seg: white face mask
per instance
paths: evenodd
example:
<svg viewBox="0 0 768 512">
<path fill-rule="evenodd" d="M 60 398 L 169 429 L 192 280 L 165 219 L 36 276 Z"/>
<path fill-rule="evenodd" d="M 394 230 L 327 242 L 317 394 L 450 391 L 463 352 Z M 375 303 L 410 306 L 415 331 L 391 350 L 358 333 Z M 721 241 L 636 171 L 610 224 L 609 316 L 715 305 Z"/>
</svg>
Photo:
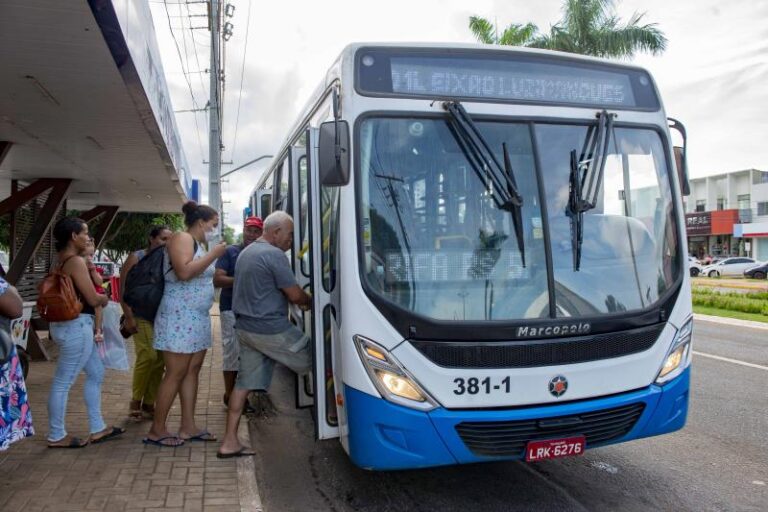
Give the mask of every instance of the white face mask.
<svg viewBox="0 0 768 512">
<path fill-rule="evenodd" d="M 217 235 L 216 231 L 214 230 L 210 230 L 212 231 L 206 231 L 205 234 L 205 238 L 207 243 L 210 243 L 216 239 Z"/>
</svg>

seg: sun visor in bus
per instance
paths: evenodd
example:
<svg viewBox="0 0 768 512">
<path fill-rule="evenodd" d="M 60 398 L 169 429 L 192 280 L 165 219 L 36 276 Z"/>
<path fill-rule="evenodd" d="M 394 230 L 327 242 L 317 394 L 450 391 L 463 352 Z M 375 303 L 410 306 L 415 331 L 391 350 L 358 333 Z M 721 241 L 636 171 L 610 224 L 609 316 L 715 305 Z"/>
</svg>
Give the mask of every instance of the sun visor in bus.
<svg viewBox="0 0 768 512">
<path fill-rule="evenodd" d="M 320 182 L 324 186 L 342 186 L 348 184 L 350 175 L 350 163 L 349 148 L 350 144 L 348 123 L 344 121 L 330 121 L 320 124 L 319 141 L 318 162 Z"/>
</svg>

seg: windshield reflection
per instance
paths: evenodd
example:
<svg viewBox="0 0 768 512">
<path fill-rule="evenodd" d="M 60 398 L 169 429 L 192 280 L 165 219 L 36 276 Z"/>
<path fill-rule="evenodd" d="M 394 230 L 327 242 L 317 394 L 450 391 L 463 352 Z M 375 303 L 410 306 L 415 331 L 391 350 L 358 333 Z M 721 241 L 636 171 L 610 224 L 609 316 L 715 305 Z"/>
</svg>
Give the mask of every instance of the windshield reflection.
<svg viewBox="0 0 768 512">
<path fill-rule="evenodd" d="M 403 118 L 369 118 L 361 123 L 359 142 L 363 276 L 369 292 L 414 313 L 439 320 L 502 320 L 548 318 L 552 309 L 558 317 L 578 317 L 640 309 L 653 304 L 678 278 L 678 243 L 672 215 L 672 201 L 662 145 L 655 131 L 617 128 L 615 142 L 609 150 L 602 190 L 595 208 L 584 214 L 581 269 L 574 272 L 570 222 L 566 210 L 569 192 L 570 152 L 581 145 L 587 132 L 585 126 L 541 125 L 534 128 L 522 123 L 476 122 L 498 159 L 503 159 L 502 144 L 506 143 L 523 203 L 521 214 L 527 266 L 523 267 L 510 212 L 497 208 L 492 183 L 473 170 L 445 119 Z M 550 306 L 541 198 L 546 200 L 552 251 L 555 305 Z M 544 188 L 539 190 L 534 163 L 532 132 L 537 136 Z"/>
</svg>

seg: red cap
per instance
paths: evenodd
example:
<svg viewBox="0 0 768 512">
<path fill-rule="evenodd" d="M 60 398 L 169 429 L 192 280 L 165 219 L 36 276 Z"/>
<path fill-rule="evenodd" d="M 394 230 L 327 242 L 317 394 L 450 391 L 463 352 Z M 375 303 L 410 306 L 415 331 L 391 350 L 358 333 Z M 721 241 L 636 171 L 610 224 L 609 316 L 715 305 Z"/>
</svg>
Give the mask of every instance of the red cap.
<svg viewBox="0 0 768 512">
<path fill-rule="evenodd" d="M 263 229 L 263 222 L 261 218 L 252 216 L 247 218 L 244 225 L 247 227 L 252 227 L 250 226 L 256 227 L 260 229 Z"/>
</svg>

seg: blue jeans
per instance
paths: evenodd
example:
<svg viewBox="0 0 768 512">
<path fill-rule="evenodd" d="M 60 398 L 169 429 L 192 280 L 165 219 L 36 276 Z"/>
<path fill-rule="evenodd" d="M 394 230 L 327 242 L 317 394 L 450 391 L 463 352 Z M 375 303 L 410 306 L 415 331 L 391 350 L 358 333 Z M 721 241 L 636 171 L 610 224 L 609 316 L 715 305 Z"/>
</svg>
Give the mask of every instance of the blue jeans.
<svg viewBox="0 0 768 512">
<path fill-rule="evenodd" d="M 84 389 L 84 397 L 89 419 L 90 434 L 103 431 L 106 427 L 101 414 L 101 387 L 104 376 L 104 367 L 94 343 L 93 328 L 93 316 L 81 314 L 78 318 L 70 321 L 49 323 L 51 337 L 59 347 L 60 351 L 58 363 L 51 387 L 48 404 L 50 431 L 47 438 L 51 443 L 66 438 L 65 419 L 69 390 L 83 369 L 86 374 Z"/>
</svg>

